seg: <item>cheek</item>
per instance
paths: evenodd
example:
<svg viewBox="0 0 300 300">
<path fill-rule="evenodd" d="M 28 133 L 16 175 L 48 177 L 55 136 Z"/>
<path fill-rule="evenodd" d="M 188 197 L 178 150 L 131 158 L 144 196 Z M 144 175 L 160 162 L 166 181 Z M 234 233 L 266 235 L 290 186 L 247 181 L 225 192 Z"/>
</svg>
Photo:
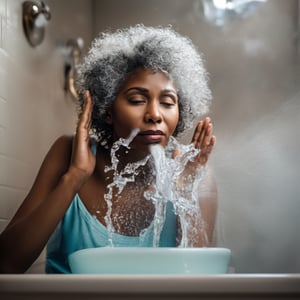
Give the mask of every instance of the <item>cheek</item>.
<svg viewBox="0 0 300 300">
<path fill-rule="evenodd" d="M 169 116 L 168 121 L 167 123 L 169 128 L 170 134 L 171 135 L 173 134 L 178 124 L 179 120 L 179 113 L 177 112 L 173 112 L 175 113 L 171 116 Z"/>
<path fill-rule="evenodd" d="M 131 134 L 133 130 L 140 127 L 136 117 L 131 115 L 132 116 L 128 116 L 127 114 L 125 114 L 121 116 L 115 116 L 113 119 L 113 130 L 116 137 L 121 138 L 119 137 L 126 138 Z"/>
</svg>

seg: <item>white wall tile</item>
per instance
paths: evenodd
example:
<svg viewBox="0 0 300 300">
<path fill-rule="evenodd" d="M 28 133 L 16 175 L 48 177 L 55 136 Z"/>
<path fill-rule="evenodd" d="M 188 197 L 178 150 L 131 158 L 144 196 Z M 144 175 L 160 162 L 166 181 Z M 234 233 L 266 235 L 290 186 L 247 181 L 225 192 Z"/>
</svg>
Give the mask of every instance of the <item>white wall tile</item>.
<svg viewBox="0 0 300 300">
<path fill-rule="evenodd" d="M 3 230 L 28 192 L 44 157 L 50 146 L 59 135 L 74 133 L 77 116 L 74 103 L 69 96 L 65 95 L 63 88 L 64 84 L 64 58 L 62 48 L 68 39 L 80 36 L 85 40 L 86 49 L 90 43 L 92 31 L 91 24 L 91 1 L 80 0 L 72 1 L 72 5 L 67 1 L 44 1 L 49 5 L 52 15 L 51 21 L 47 24 L 44 42 L 35 48 L 31 47 L 25 37 L 22 26 L 22 0 L 0 0 L 0 7 L 0 231 Z M 40 265 L 43 264 L 44 252 L 37 261 Z M 32 270 L 42 269 L 33 266 Z"/>
</svg>

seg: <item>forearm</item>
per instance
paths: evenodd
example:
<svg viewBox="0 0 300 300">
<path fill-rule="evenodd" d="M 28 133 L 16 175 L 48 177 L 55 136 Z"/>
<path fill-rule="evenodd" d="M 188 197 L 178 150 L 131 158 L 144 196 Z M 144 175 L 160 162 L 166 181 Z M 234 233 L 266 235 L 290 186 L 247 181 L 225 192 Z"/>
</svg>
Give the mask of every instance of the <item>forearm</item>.
<svg viewBox="0 0 300 300">
<path fill-rule="evenodd" d="M 188 207 L 180 217 L 179 228 L 179 238 L 181 241 L 181 246 L 190 247 L 200 247 L 209 246 L 212 244 L 217 208 L 217 189 L 215 179 L 211 171 L 208 168 L 199 182 L 194 182 L 194 186 L 193 191 L 190 190 L 188 194 L 185 194 L 184 198 L 188 201 L 187 206 Z"/>
<path fill-rule="evenodd" d="M 188 247 L 207 247 L 212 245 L 214 229 L 215 225 L 216 213 L 217 205 L 216 196 L 211 195 L 208 197 L 204 197 L 201 199 L 200 208 L 192 213 L 187 212 L 183 219 L 180 223 L 182 222 L 186 222 L 185 232 L 182 232 L 182 229 L 180 227 L 180 237 L 186 239 L 185 246 Z"/>
<path fill-rule="evenodd" d="M 48 196 L 43 199 L 37 207 L 30 213 L 8 227 L 0 236 L 0 273 L 22 273 L 26 271 L 39 255 L 45 246 L 50 236 L 63 216 L 70 204 L 74 196 L 78 191 L 80 187 L 80 183 L 74 175 L 70 173 L 66 173 Z"/>
<path fill-rule="evenodd" d="M 216 217 L 217 211 L 218 200 L 217 187 L 214 175 L 211 169 L 207 168 L 207 172 L 204 177 L 199 186 L 198 191 L 198 196 L 199 210 L 198 217 L 201 221 L 195 222 L 200 226 L 198 230 L 199 232 L 199 238 L 197 242 L 199 245 L 203 244 L 203 246 L 210 246 L 212 243 Z"/>
</svg>

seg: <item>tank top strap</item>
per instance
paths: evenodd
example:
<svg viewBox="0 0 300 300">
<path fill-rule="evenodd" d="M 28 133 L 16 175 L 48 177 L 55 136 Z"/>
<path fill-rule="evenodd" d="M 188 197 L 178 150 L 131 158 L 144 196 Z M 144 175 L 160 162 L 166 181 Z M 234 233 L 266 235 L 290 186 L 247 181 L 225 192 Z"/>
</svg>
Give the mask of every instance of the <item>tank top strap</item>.
<svg viewBox="0 0 300 300">
<path fill-rule="evenodd" d="M 92 153 L 95 155 L 96 155 L 97 151 L 97 142 L 96 141 L 92 141 L 91 143 L 91 147 L 90 145 Z"/>
</svg>

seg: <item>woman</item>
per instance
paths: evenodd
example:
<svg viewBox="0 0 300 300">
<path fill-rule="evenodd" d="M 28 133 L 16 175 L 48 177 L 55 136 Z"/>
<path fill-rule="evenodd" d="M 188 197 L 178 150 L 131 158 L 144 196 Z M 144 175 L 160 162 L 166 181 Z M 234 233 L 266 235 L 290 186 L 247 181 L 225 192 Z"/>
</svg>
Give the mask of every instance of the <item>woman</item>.
<svg viewBox="0 0 300 300">
<path fill-rule="evenodd" d="M 50 273 L 69 273 L 68 255 L 77 250 L 85 248 L 105 246 L 112 244 L 116 246 L 152 246 L 153 230 L 151 226 L 155 212 L 154 204 L 145 198 L 145 191 L 153 181 L 153 173 L 148 162 L 139 167 L 133 182 L 128 182 L 120 192 L 113 185 L 116 178 L 114 174 L 122 171 L 127 164 L 145 160 L 149 156 L 151 145 L 167 146 L 171 136 L 177 136 L 194 125 L 194 120 L 206 113 L 210 99 L 210 91 L 207 85 L 206 73 L 201 57 L 189 39 L 181 36 L 170 28 L 155 28 L 138 25 L 111 33 L 104 33 L 94 41 L 90 50 L 83 63 L 79 68 L 77 86 L 81 105 L 78 124 L 75 136 L 61 136 L 53 145 L 46 156 L 31 190 L 14 217 L 1 235 L 0 246 L 1 272 L 14 273 L 27 271 L 48 242 L 46 271 Z M 215 183 L 209 171 L 201 184 L 206 191 L 199 193 L 201 215 L 205 225 L 205 238 L 202 227 L 194 225 L 192 246 L 206 246 L 211 243 L 216 211 Z M 194 176 L 199 166 L 205 166 L 215 142 L 210 119 L 206 119 L 197 123 L 192 142 L 195 148 L 201 150 L 194 160 L 188 163 L 178 181 L 179 186 L 188 174 Z M 176 239 L 180 238 L 180 230 L 172 207 L 168 206 L 165 224 L 160 237 L 159 246 L 176 246 Z M 114 144 L 121 139 L 126 139 L 132 135 L 132 140 L 128 147 L 121 146 L 116 153 L 117 164 L 116 171 L 109 168 L 112 164 L 111 150 Z M 176 150 L 173 154 L 173 159 L 181 153 Z M 197 220 L 191 220 L 195 225 Z"/>
</svg>

